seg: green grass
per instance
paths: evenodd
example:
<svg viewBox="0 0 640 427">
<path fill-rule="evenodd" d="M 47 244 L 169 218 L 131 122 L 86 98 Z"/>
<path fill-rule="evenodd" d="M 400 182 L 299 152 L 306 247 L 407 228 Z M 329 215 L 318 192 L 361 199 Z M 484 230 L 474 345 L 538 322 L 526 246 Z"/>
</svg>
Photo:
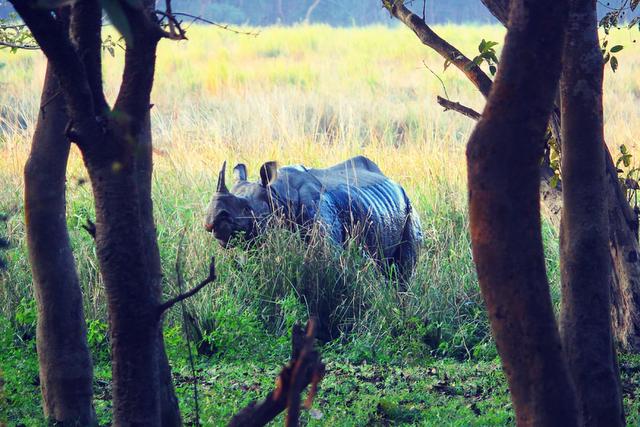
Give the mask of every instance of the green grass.
<svg viewBox="0 0 640 427">
<path fill-rule="evenodd" d="M 160 44 L 152 113 L 155 148 L 153 194 L 166 297 L 178 294 L 174 268 L 179 242 L 183 233 L 183 268 L 187 287 L 206 277 L 210 256 L 216 257 L 218 280 L 185 304 L 194 321 L 183 325 L 177 308 L 167 315 L 165 336 L 183 412 L 188 421 L 194 413 L 182 326 L 196 332 L 202 421 L 207 425 L 221 425 L 250 400 L 264 396 L 288 357 L 290 326 L 313 315 L 321 316 L 321 336 L 335 338 L 321 348 L 328 369 L 315 405 L 323 417 L 318 420 L 304 416 L 309 425 L 510 425 L 513 416 L 479 292 L 470 249 L 467 220 L 464 147 L 473 123 L 464 117 L 438 109 L 433 98 L 443 90 L 440 82 L 425 69 L 423 62 L 441 76 L 451 98 L 481 110 L 482 98 L 455 69 L 442 73 L 442 59 L 416 41 L 415 35 L 403 28 L 334 29 L 324 26 L 263 29 L 255 39 L 196 25 L 189 31 L 190 42 Z M 247 162 L 250 176 L 256 178 L 259 165 L 266 160 L 326 167 L 355 154 L 364 154 L 380 164 L 382 170 L 405 187 L 421 218 L 426 239 L 416 273 L 405 289 L 379 274 L 355 244 L 340 252 L 317 240 L 308 246 L 297 234 L 277 229 L 252 248 L 224 250 L 202 229 L 202 217 L 223 160 Z M 39 53 L 9 54 L 0 50 L 0 106 L 10 106 L 12 116 L 0 119 L 0 218 L 0 237 L 6 237 L 10 246 L 0 250 L 4 269 L 0 269 L 0 369 L 5 382 L 0 393 L 0 425 L 42 425 L 34 338 L 36 313 L 25 241 L 22 173 L 37 109 L 45 62 Z M 91 193 L 78 152 L 74 147 L 68 169 L 67 220 L 83 292 L 89 339 L 96 367 L 95 402 L 101 425 L 109 423 L 109 364 L 104 291 L 97 266 L 93 241 L 81 225 L 95 216 Z M 630 47 L 620 54 L 621 69 L 613 76 L 607 75 L 605 100 L 607 140 L 612 147 L 625 143 L 635 155 L 639 120 L 628 107 L 637 104 L 639 55 Z M 443 26 L 436 30 L 472 57 L 481 38 L 502 41 L 503 30 L 497 27 Z M 622 356 L 629 425 L 637 424 L 640 404 L 636 399 L 640 359 Z M 556 233 L 545 225 L 543 232 L 552 297 L 557 309 L 559 299 L 558 242 Z M 105 58 L 105 84 L 110 100 L 115 96 L 123 55 Z M 631 33 L 616 33 L 616 42 L 631 46 Z M 28 124 L 23 130 L 17 116 Z"/>
</svg>

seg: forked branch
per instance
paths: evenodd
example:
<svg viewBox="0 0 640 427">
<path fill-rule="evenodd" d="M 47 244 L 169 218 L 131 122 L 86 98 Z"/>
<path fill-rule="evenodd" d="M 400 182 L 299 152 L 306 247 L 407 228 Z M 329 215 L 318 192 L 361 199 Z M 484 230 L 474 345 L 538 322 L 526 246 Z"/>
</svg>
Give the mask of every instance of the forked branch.
<svg viewBox="0 0 640 427">
<path fill-rule="evenodd" d="M 159 309 L 159 316 L 179 302 L 191 297 L 201 290 L 207 285 L 215 281 L 217 278 L 215 270 L 215 258 L 212 256 L 209 268 L 209 274 L 207 278 L 202 281 L 196 286 L 190 290 L 179 295 L 171 299 L 160 305 Z M 182 277 L 180 267 L 180 255 L 181 249 L 179 249 L 179 255 L 176 264 L 176 268 L 178 276 L 178 279 L 181 283 Z M 179 289 L 183 289 L 180 282 Z"/>
</svg>

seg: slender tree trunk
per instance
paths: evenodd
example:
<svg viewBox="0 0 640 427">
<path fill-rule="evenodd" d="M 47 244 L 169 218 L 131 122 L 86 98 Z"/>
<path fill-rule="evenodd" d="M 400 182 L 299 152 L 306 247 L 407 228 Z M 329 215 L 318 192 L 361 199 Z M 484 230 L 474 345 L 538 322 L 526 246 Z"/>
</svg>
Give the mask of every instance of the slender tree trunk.
<svg viewBox="0 0 640 427">
<path fill-rule="evenodd" d="M 149 273 L 152 278 L 154 290 L 159 301 L 162 297 L 162 280 L 161 261 L 153 212 L 152 191 L 152 175 L 153 171 L 152 150 L 152 140 L 150 114 L 147 113 L 144 120 L 138 140 L 138 146 L 136 164 L 140 208 L 146 251 Z M 173 385 L 171 374 L 171 370 L 164 346 L 164 338 L 160 329 L 158 340 L 160 387 L 161 425 L 167 427 L 178 426 L 182 424 L 178 402 Z"/>
<path fill-rule="evenodd" d="M 44 412 L 49 421 L 73 425 L 91 425 L 95 423 L 95 415 L 92 403 L 92 363 L 87 344 L 86 326 L 83 314 L 83 300 L 66 225 L 65 176 L 70 144 L 64 134 L 67 118 L 64 99 L 52 69 L 48 65 L 42 93 L 41 106 L 32 143 L 31 152 L 25 167 L 25 218 L 29 256 L 38 308 L 37 345 Z"/>
<path fill-rule="evenodd" d="M 473 254 L 493 333 L 509 385 L 518 425 L 577 425 L 574 389 L 571 384 L 552 307 L 542 245 L 539 190 L 541 146 L 556 94 L 561 65 L 562 44 L 567 13 L 566 1 L 552 0 L 517 0 L 513 2 L 500 68 L 483 114 L 470 139 L 467 150 L 470 223 Z"/>
<path fill-rule="evenodd" d="M 614 426 L 623 424 L 619 379 L 616 376 L 616 360 L 611 329 L 611 318 L 609 282 L 611 275 L 611 258 L 608 246 L 609 239 L 606 190 L 602 99 L 603 63 L 597 32 L 596 0 L 570 0 L 570 11 L 564 52 L 561 85 L 563 205 L 560 239 L 561 253 L 562 296 L 561 333 L 565 354 L 575 386 L 581 424 L 587 426 Z"/>
</svg>

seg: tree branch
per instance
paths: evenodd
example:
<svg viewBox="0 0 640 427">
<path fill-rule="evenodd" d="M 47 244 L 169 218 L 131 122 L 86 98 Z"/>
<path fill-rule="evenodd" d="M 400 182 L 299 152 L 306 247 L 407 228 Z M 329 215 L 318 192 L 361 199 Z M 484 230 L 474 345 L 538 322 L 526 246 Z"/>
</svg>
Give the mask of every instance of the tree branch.
<svg viewBox="0 0 640 427">
<path fill-rule="evenodd" d="M 445 111 L 452 110 L 457 112 L 472 119 L 477 121 L 481 118 L 481 114 L 471 108 L 445 98 L 438 96 L 437 99 L 438 104 L 444 107 Z"/>
<path fill-rule="evenodd" d="M 26 2 L 15 0 L 10 0 L 16 10 L 30 30 L 33 36 L 50 63 L 58 79 L 66 101 L 68 112 L 74 128 L 74 134 L 78 135 L 77 144 L 91 143 L 95 142 L 99 133 L 99 128 L 96 119 L 93 103 L 93 95 L 88 83 L 87 76 L 83 65 L 66 33 L 60 20 L 65 18 L 58 12 L 54 16 L 49 10 L 32 8 Z"/>
<path fill-rule="evenodd" d="M 431 48 L 441 55 L 445 60 L 449 61 L 464 73 L 479 90 L 485 98 L 488 97 L 491 87 L 492 81 L 482 70 L 477 64 L 472 61 L 453 46 L 439 36 L 426 24 L 424 20 L 410 11 L 404 4 L 404 0 L 382 0 L 383 6 L 395 17 L 402 22 L 416 34 L 423 44 Z"/>
<path fill-rule="evenodd" d="M 195 287 L 190 290 L 175 297 L 167 301 L 159 306 L 158 311 L 160 316 L 166 311 L 173 307 L 177 303 L 186 299 L 194 295 L 202 289 L 207 285 L 215 281 L 217 278 L 215 270 L 215 259 L 216 258 L 212 257 L 210 262 L 209 273 L 208 277 L 201 282 Z M 178 259 L 176 267 L 178 270 L 178 280 L 182 281 L 181 275 L 179 269 L 179 265 L 180 261 Z"/>
<path fill-rule="evenodd" d="M 305 406 L 309 407 L 314 396 L 318 384 L 324 374 L 324 365 L 321 361 L 319 352 L 314 349 L 315 322 L 311 319 L 307 325 L 306 334 L 298 324 L 294 325 L 292 332 L 292 356 L 289 363 L 282 369 L 276 381 L 276 388 L 270 392 L 264 401 L 258 404 L 253 402 L 236 414 L 229 424 L 228 427 L 252 427 L 263 426 L 271 421 L 288 407 L 288 412 L 285 424 L 288 427 L 294 427 L 298 426 L 300 395 L 310 383 L 311 389 Z"/>
<path fill-rule="evenodd" d="M 139 124 L 148 110 L 150 102 L 150 95 L 154 77 L 156 48 L 161 36 L 162 31 L 157 23 L 152 21 L 152 17 L 147 7 L 138 9 L 130 6 L 126 2 L 122 2 L 122 8 L 127 18 L 131 31 L 131 40 L 126 40 L 125 63 L 121 86 L 113 110 L 124 114 L 124 118 L 131 123 L 134 135 L 139 129 Z"/>
<path fill-rule="evenodd" d="M 110 109 L 104 95 L 102 79 L 102 63 L 101 59 L 102 41 L 101 37 L 102 21 L 102 9 L 100 3 L 96 0 L 76 1 L 71 8 L 70 25 L 70 30 L 71 38 L 75 45 L 78 55 L 84 66 L 88 81 L 93 97 L 95 111 L 99 114 L 103 114 Z"/>
<path fill-rule="evenodd" d="M 506 27 L 508 22 L 510 4 L 510 0 L 480 0 L 485 6 L 496 18 L 501 23 Z"/>
<path fill-rule="evenodd" d="M 38 50 L 41 48 L 37 45 L 33 45 L 19 44 L 3 41 L 0 41 L 0 47 L 6 47 L 14 49 L 29 50 Z"/>
</svg>

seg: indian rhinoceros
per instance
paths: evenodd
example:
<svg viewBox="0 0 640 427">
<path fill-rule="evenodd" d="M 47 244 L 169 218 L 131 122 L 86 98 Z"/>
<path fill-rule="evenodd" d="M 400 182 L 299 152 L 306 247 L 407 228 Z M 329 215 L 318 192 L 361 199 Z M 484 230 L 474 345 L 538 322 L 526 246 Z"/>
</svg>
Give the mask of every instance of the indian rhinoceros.
<svg viewBox="0 0 640 427">
<path fill-rule="evenodd" d="M 264 231 L 266 220 L 275 212 L 281 212 L 290 223 L 304 227 L 317 224 L 322 232 L 335 243 L 342 244 L 356 231 L 370 255 L 388 265 L 395 264 L 401 277 L 406 278 L 413 272 L 422 238 L 422 233 L 419 218 L 404 190 L 401 186 L 385 176 L 374 162 L 361 155 L 325 169 L 307 168 L 301 165 L 284 166 L 278 169 L 275 162 L 267 162 L 260 169 L 260 181 L 254 182 L 247 181 L 247 171 L 245 165 L 239 164 L 234 167 L 235 182 L 230 192 L 225 183 L 226 161 L 219 174 L 217 189 L 207 209 L 205 227 L 226 248 L 232 237 L 238 235 L 250 240 Z"/>
</svg>

